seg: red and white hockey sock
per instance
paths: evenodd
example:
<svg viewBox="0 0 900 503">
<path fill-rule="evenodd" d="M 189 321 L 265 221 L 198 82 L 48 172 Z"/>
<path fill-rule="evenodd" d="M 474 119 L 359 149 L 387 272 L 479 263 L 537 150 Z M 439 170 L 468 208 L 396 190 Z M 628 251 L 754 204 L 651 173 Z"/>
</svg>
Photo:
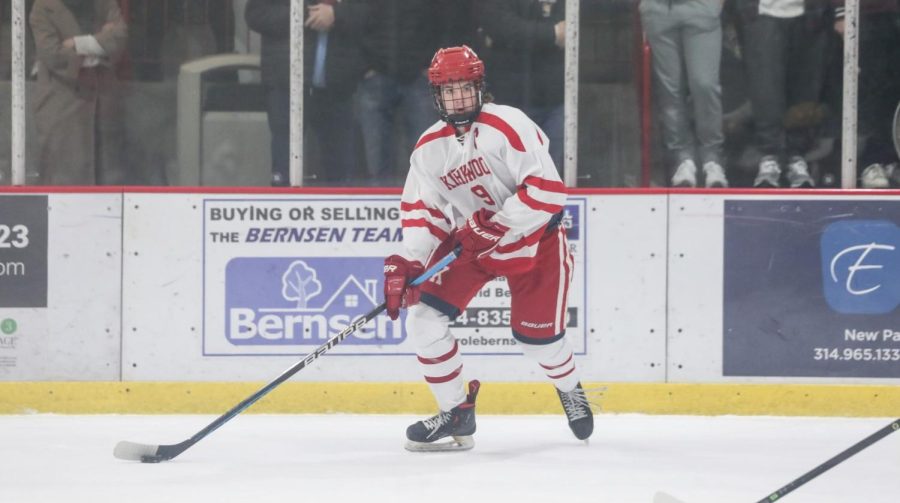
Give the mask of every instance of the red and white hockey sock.
<svg viewBox="0 0 900 503">
<path fill-rule="evenodd" d="M 406 323 L 407 331 L 416 344 L 416 352 L 425 380 L 429 385 L 442 411 L 449 411 L 466 400 L 466 393 L 462 374 L 463 366 L 458 343 L 449 331 L 449 318 L 428 306 L 418 304 L 409 309 Z"/>
<path fill-rule="evenodd" d="M 576 367 L 573 352 L 565 336 L 557 341 L 546 345 L 535 345 L 519 343 L 526 357 L 538 363 L 541 369 L 551 381 L 558 390 L 565 392 L 573 390 L 579 381 L 579 373 Z"/>
</svg>

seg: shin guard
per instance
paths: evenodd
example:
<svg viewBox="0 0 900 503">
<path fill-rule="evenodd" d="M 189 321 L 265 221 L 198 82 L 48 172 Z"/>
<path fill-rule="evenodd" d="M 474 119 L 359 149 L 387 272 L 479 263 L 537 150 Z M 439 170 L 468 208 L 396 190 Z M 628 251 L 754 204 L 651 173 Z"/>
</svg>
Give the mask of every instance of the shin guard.
<svg viewBox="0 0 900 503">
<path fill-rule="evenodd" d="M 417 356 L 425 379 L 428 383 L 442 411 L 449 411 L 466 400 L 466 394 L 462 372 L 463 366 L 458 343 L 449 331 L 449 317 L 424 304 L 417 304 L 409 309 L 406 324 L 407 331 L 415 342 Z"/>
</svg>

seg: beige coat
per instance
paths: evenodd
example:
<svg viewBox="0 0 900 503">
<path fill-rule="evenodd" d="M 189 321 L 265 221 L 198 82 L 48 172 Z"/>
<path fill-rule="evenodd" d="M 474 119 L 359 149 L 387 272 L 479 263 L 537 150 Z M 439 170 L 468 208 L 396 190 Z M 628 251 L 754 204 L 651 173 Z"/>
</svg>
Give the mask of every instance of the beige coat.
<svg viewBox="0 0 900 503">
<path fill-rule="evenodd" d="M 96 21 L 93 33 L 83 33 L 73 15 L 60 0 L 35 0 L 29 19 L 35 41 L 38 72 L 34 103 L 35 124 L 38 134 L 38 167 L 43 184 L 64 185 L 92 185 L 98 183 L 116 184 L 123 183 L 123 167 L 120 152 L 122 146 L 121 103 L 113 66 L 123 52 L 127 39 L 127 28 L 122 18 L 116 0 L 93 0 Z M 84 34 L 92 34 L 108 56 L 104 63 L 94 68 L 82 67 L 83 57 L 63 45 L 67 39 Z"/>
</svg>

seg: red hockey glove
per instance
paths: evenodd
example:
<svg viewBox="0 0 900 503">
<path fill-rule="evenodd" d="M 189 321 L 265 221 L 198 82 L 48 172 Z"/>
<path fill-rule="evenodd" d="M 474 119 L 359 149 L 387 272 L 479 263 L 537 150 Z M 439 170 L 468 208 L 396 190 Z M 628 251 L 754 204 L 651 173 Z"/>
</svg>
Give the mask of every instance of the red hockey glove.
<svg viewBox="0 0 900 503">
<path fill-rule="evenodd" d="M 482 208 L 468 218 L 465 226 L 456 235 L 463 249 L 459 261 L 476 260 L 488 254 L 495 249 L 509 228 L 501 224 L 490 221 L 494 213 L 486 209 Z"/>
<path fill-rule="evenodd" d="M 385 281 L 384 286 L 384 294 L 387 313 L 393 321 L 399 317 L 399 308 L 404 307 L 409 307 L 418 303 L 420 294 L 418 286 L 408 286 L 409 283 L 424 272 L 424 266 L 419 261 L 409 261 L 398 255 L 393 255 L 385 259 L 384 266 Z"/>
</svg>

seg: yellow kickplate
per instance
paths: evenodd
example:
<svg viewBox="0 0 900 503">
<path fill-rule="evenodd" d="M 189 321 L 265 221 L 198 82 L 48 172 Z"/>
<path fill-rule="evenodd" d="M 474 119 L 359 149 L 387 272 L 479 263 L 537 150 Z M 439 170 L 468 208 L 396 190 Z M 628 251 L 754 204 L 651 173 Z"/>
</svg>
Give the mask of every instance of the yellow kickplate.
<svg viewBox="0 0 900 503">
<path fill-rule="evenodd" d="M 754 415 L 874 417 L 900 417 L 900 386 L 851 385 L 592 383 L 583 383 L 586 390 L 605 388 L 601 395 L 593 394 L 592 401 L 599 404 L 602 411 L 612 413 L 715 415 Z M 0 414 L 47 413 L 80 414 L 118 413 L 125 414 L 221 414 L 260 389 L 266 383 L 199 382 L 0 382 Z M 436 405 L 426 384 L 409 383 L 286 382 L 248 409 L 249 413 L 432 413 Z M 561 407 L 552 386 L 546 383 L 499 383 L 485 382 L 478 397 L 478 412 L 482 414 L 542 414 L 561 413 Z"/>
</svg>

